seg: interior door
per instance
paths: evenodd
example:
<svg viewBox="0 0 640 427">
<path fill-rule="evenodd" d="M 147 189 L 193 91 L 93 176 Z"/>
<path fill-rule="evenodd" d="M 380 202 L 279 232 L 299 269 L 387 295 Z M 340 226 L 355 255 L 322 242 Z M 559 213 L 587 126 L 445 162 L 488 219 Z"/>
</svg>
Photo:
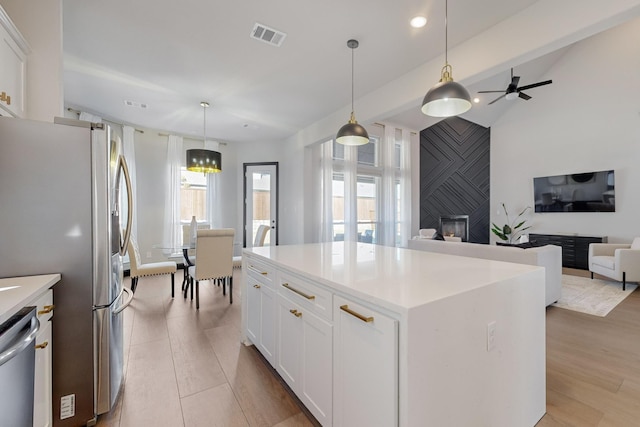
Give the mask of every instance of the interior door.
<svg viewBox="0 0 640 427">
<path fill-rule="evenodd" d="M 258 227 L 261 225 L 268 225 L 270 229 L 266 236 L 264 245 L 276 245 L 278 240 L 278 162 L 270 163 L 244 163 L 244 236 L 243 247 L 252 247 Z"/>
</svg>

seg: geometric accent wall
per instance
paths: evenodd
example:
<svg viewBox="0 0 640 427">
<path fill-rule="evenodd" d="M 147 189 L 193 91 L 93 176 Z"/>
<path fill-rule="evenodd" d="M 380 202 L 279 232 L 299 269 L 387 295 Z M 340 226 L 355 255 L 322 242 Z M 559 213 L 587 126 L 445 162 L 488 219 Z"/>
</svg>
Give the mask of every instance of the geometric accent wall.
<svg viewBox="0 0 640 427">
<path fill-rule="evenodd" d="M 482 243 L 489 243 L 490 193 L 490 129 L 455 116 L 443 120 L 420 132 L 420 228 L 438 228 L 440 215 L 469 215 L 469 242 Z"/>
</svg>

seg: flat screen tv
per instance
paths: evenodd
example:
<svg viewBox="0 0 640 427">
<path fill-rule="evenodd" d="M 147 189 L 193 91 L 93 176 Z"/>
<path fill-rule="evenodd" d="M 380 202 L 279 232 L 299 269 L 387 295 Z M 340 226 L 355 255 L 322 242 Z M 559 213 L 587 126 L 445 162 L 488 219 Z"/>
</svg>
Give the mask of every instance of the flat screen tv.
<svg viewBox="0 0 640 427">
<path fill-rule="evenodd" d="M 615 212 L 615 185 L 614 170 L 579 173 L 534 178 L 534 190 L 535 212 Z"/>
</svg>

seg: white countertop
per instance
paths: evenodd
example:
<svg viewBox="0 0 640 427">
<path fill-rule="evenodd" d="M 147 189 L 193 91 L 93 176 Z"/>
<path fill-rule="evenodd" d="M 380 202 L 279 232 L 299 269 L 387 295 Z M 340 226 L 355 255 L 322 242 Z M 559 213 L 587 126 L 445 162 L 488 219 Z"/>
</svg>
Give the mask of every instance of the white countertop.
<svg viewBox="0 0 640 427">
<path fill-rule="evenodd" d="M 34 301 L 62 278 L 59 273 L 44 275 L 17 277 L 0 279 L 0 325 L 23 307 Z"/>
<path fill-rule="evenodd" d="M 315 244 L 271 246 L 248 248 L 243 252 L 271 260 L 294 272 L 321 282 L 328 286 L 392 309 L 404 311 L 437 300 L 445 298 L 540 269 L 542 267 L 465 257 L 353 242 L 329 242 Z"/>
</svg>

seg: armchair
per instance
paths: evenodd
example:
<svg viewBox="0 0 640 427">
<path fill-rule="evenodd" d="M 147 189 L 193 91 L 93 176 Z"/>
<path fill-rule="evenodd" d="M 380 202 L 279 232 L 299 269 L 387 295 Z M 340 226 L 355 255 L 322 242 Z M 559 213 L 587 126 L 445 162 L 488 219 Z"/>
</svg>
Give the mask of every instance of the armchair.
<svg viewBox="0 0 640 427">
<path fill-rule="evenodd" d="M 636 237 L 631 244 L 621 244 L 593 243 L 589 245 L 589 270 L 593 280 L 593 274 L 596 273 L 618 281 L 622 281 L 622 289 L 626 290 L 626 281 L 640 281 L 640 237 Z"/>
</svg>

